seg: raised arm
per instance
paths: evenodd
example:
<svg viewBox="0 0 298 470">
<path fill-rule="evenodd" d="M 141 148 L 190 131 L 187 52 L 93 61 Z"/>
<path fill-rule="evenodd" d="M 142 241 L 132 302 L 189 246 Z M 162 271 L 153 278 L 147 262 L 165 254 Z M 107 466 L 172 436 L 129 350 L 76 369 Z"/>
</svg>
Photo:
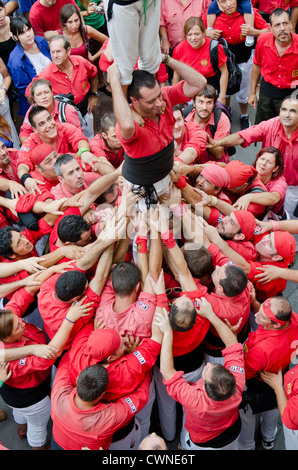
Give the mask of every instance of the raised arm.
<svg viewBox="0 0 298 470">
<path fill-rule="evenodd" d="M 162 54 L 162 61 L 174 71 L 178 76 L 182 77 L 185 81 L 183 85 L 183 92 L 187 97 L 191 98 L 204 88 L 206 86 L 207 82 L 206 78 L 192 67 L 169 56 L 165 54 Z"/>
<path fill-rule="evenodd" d="M 122 88 L 120 81 L 120 73 L 117 64 L 114 62 L 108 69 L 108 81 L 110 85 L 112 91 L 114 111 L 115 116 L 118 123 L 120 127 L 120 133 L 124 139 L 130 139 L 134 134 L 135 130 L 135 126 L 132 112 Z"/>
</svg>

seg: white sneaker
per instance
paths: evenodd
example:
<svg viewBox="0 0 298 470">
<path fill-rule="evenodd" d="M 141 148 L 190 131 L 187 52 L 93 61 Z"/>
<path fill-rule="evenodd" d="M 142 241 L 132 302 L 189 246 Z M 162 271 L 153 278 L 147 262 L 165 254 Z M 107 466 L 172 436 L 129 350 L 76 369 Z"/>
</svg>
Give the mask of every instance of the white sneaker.
<svg viewBox="0 0 298 470">
<path fill-rule="evenodd" d="M 253 46 L 254 42 L 254 37 L 252 36 L 246 36 L 245 44 L 248 48 L 249 47 Z"/>
</svg>

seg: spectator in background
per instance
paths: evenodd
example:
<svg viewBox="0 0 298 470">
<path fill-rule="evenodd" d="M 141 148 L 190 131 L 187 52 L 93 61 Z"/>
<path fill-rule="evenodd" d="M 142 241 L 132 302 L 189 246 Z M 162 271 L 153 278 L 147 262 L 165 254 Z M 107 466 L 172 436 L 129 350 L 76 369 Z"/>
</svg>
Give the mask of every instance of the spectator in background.
<svg viewBox="0 0 298 470">
<path fill-rule="evenodd" d="M 71 45 L 70 55 L 79 55 L 89 60 L 94 63 L 99 59 L 101 52 L 100 48 L 94 55 L 90 51 L 90 39 L 92 39 L 98 43 L 102 44 L 108 37 L 95 29 L 91 26 L 84 24 L 78 8 L 72 4 L 66 4 L 61 8 L 60 17 L 61 28 L 58 33 L 63 35 L 67 38 Z"/>
<path fill-rule="evenodd" d="M 49 41 L 53 36 L 57 35 L 60 28 L 60 11 L 63 5 L 71 3 L 76 5 L 74 0 L 36 0 L 30 9 L 29 18 L 36 35 L 45 37 Z"/>
<path fill-rule="evenodd" d="M 161 0 L 160 34 L 161 40 L 161 46 L 163 54 L 169 54 L 180 42 L 184 40 L 184 34 L 183 29 L 185 21 L 192 16 L 202 17 L 203 13 L 207 10 L 212 0 L 186 0 L 182 1 L 178 0 Z"/>
<path fill-rule="evenodd" d="M 19 16 L 11 19 L 10 27 L 14 38 L 17 43 L 10 55 L 7 66 L 12 79 L 19 93 L 19 108 L 18 115 L 25 116 L 26 112 L 30 106 L 25 96 L 26 88 L 34 78 L 51 63 L 51 59 L 49 47 L 46 39 L 34 35 L 34 31 L 29 20 L 23 16 Z"/>
<path fill-rule="evenodd" d="M 8 61 L 10 53 L 14 48 L 16 44 L 12 37 L 10 29 L 10 18 L 11 17 L 7 16 L 5 4 L 0 0 L 0 55 L 6 66 Z"/>
<path fill-rule="evenodd" d="M 81 129 L 81 123 L 77 111 L 74 106 L 66 103 L 63 113 L 60 110 L 59 102 L 55 99 L 50 81 L 45 79 L 38 79 L 33 82 L 30 88 L 30 97 L 28 97 L 28 101 L 32 103 L 26 114 L 23 123 L 20 129 L 20 138 L 21 144 L 27 139 L 34 130 L 29 121 L 28 116 L 33 105 L 45 107 L 52 115 L 55 121 L 58 122 L 65 123 L 64 122 L 72 124 Z"/>
<path fill-rule="evenodd" d="M 210 47 L 211 39 L 206 37 L 206 30 L 202 19 L 198 17 L 189 17 L 184 24 L 184 40 L 177 45 L 173 52 L 173 58 L 191 66 L 201 73 L 206 78 L 208 83 L 214 86 L 218 93 L 218 100 L 225 104 L 228 81 L 227 57 L 221 45 L 219 45 L 218 54 L 218 70 L 213 69 L 210 57 Z M 172 84 L 176 84 L 181 78 L 177 72 L 174 72 Z M 217 75 L 218 71 L 220 72 L 220 79 Z"/>
</svg>

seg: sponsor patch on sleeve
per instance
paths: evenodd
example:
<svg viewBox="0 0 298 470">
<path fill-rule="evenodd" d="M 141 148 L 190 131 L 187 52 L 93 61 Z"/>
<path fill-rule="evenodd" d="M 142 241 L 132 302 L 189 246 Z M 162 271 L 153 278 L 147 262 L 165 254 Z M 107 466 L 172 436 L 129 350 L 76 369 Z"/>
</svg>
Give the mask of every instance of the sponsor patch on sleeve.
<svg viewBox="0 0 298 470">
<path fill-rule="evenodd" d="M 143 302 L 144 301 L 139 301 L 137 305 L 138 305 L 141 309 L 146 310 L 148 309 L 148 305 Z"/>
<path fill-rule="evenodd" d="M 125 400 L 131 409 L 133 413 L 136 413 L 137 411 L 137 409 L 132 400 L 129 397 L 125 399 Z"/>
<path fill-rule="evenodd" d="M 244 368 L 237 366 L 231 366 L 230 369 L 231 372 L 235 372 L 239 373 L 244 374 Z"/>
<path fill-rule="evenodd" d="M 135 352 L 134 350 L 134 354 L 141 364 L 145 364 L 146 362 L 145 358 L 142 355 L 137 349 Z"/>
</svg>

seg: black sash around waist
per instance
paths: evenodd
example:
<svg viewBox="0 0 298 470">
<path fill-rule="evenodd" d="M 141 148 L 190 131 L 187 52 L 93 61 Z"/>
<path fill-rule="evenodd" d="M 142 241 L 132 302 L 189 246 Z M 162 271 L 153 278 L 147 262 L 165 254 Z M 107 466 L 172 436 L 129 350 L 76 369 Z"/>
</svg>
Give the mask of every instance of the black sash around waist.
<svg viewBox="0 0 298 470">
<path fill-rule="evenodd" d="M 220 434 L 214 438 L 208 441 L 201 443 L 195 443 L 194 441 L 194 444 L 200 447 L 204 447 L 221 448 L 229 444 L 235 440 L 239 435 L 241 430 L 241 420 L 239 416 L 235 423 Z"/>
<path fill-rule="evenodd" d="M 287 97 L 291 95 L 295 89 L 296 88 L 285 88 L 281 89 L 267 82 L 262 78 L 261 83 L 260 92 L 265 96 L 269 98 L 280 100 L 282 100 Z"/>
<path fill-rule="evenodd" d="M 174 139 L 170 144 L 155 154 L 139 158 L 131 158 L 124 152 L 124 161 L 122 169 L 122 174 L 125 179 L 131 183 L 143 186 L 152 185 L 166 177 L 169 174 L 173 167 L 174 161 Z"/>
</svg>

